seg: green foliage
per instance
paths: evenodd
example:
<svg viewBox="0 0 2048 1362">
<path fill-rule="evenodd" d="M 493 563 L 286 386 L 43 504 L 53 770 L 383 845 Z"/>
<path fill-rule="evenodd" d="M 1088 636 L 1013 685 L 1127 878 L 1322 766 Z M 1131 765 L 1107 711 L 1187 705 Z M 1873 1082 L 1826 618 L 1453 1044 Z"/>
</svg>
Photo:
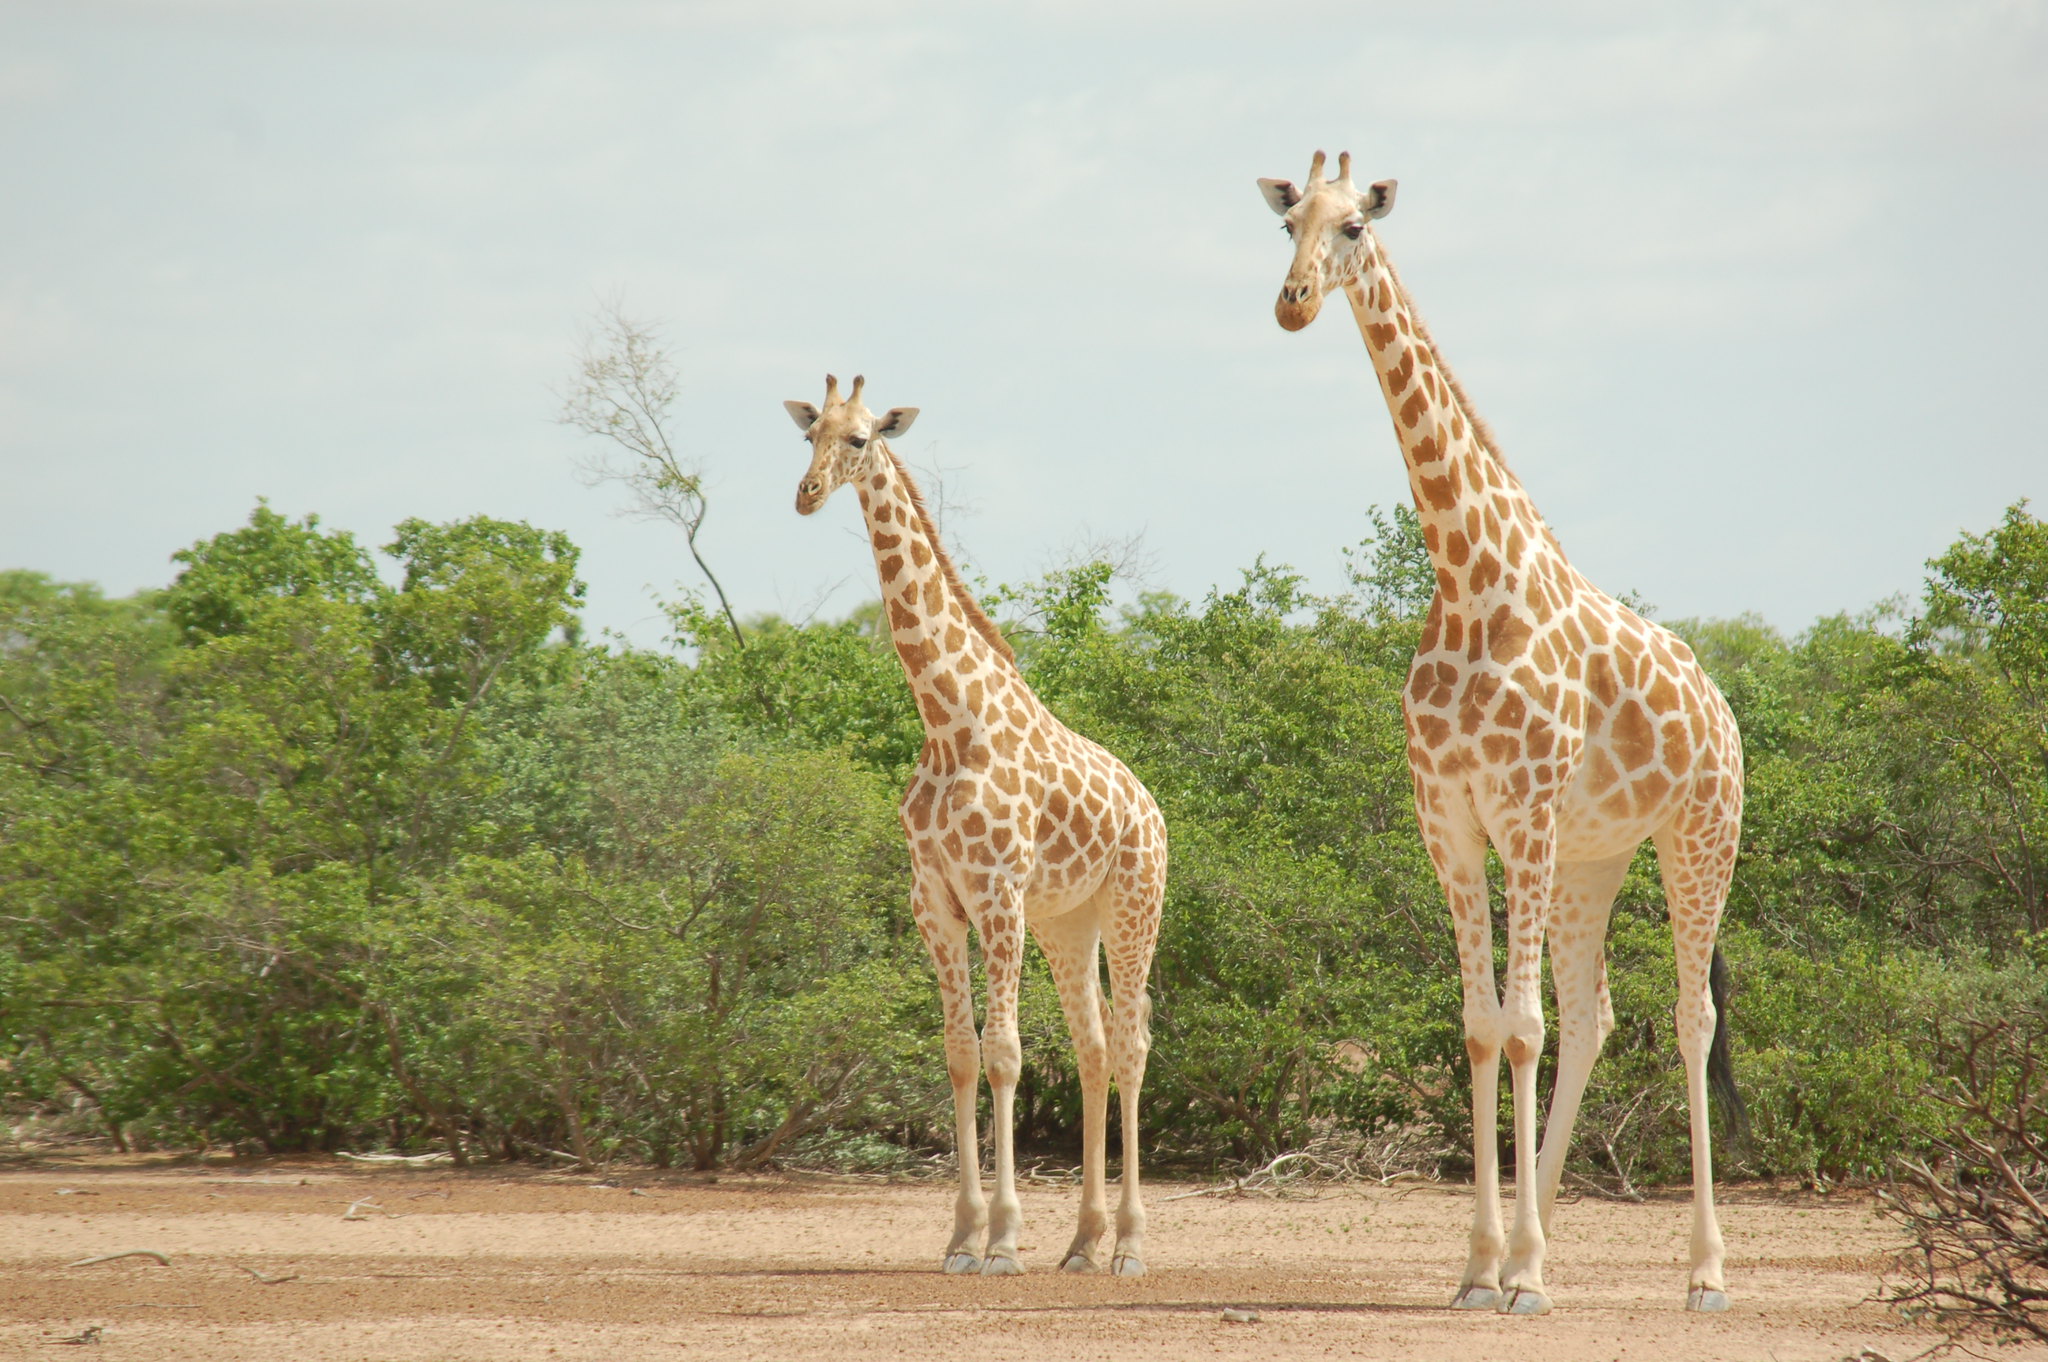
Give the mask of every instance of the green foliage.
<svg viewBox="0 0 2048 1362">
<path fill-rule="evenodd" d="M 0 887 L 8 905 L 0 1016 L 11 1099 L 49 1109 L 81 1101 L 116 1140 L 246 1142 L 269 1151 L 427 1137 L 456 1148 L 575 1148 L 586 1160 L 623 1147 L 662 1160 L 761 1159 L 823 1124 L 853 1118 L 918 1131 L 931 1098 L 930 1030 L 904 1022 L 931 990 L 898 926 L 902 851 L 884 788 L 837 750 L 790 749 L 708 721 L 690 669 L 642 654 L 611 656 L 548 643 L 574 617 L 576 551 L 562 536 L 481 518 L 444 526 L 407 521 L 391 546 L 403 583 L 385 588 L 352 541 L 258 507 L 249 526 L 187 550 L 179 580 L 160 597 L 120 603 L 20 572 L 1 578 Z"/>
<path fill-rule="evenodd" d="M 480 516 L 439 527 L 413 518 L 401 524 L 387 550 L 405 566 L 403 589 L 385 601 L 383 627 L 392 665 L 424 680 L 439 703 L 465 706 L 476 703 L 510 662 L 531 655 L 554 629 L 571 626 L 585 587 L 574 576 L 579 553 L 564 535 Z"/>
<path fill-rule="evenodd" d="M 260 613 L 279 600 L 311 597 L 367 606 L 385 594 L 371 560 L 348 533 L 321 533 L 316 515 L 293 524 L 260 501 L 247 526 L 174 553 L 173 560 L 185 565 L 175 585 L 166 595 L 165 605 L 172 622 L 192 641 L 229 636 L 247 631 Z"/>
<path fill-rule="evenodd" d="M 844 621 L 794 624 L 772 617 L 752 621 L 742 648 L 694 593 L 668 606 L 674 641 L 698 655 L 685 684 L 693 707 L 704 716 L 767 737 L 813 746 L 846 746 L 858 761 L 899 781 L 906 778 L 923 744 L 923 731 L 878 607 L 863 608 Z"/>
<path fill-rule="evenodd" d="M 171 588 L 122 601 L 26 572 L 0 573 L 0 1085 L 10 1109 L 131 1142 L 297 1149 L 378 1143 L 492 1156 L 744 1167 L 819 1149 L 885 1167 L 898 1149 L 944 1147 L 950 1133 L 934 988 L 903 904 L 908 877 L 892 802 L 924 739 L 887 632 L 872 606 L 839 621 L 731 620 L 691 597 L 672 606 L 675 653 L 582 645 L 575 547 L 560 535 L 493 519 L 398 526 L 388 579 L 353 538 L 258 506 L 246 526 L 194 544 Z M 1395 509 L 1352 555 L 1348 594 L 1324 597 L 1264 560 L 1197 602 L 1154 594 L 1117 608 L 1108 567 L 1089 564 L 991 594 L 1033 687 L 1066 721 L 1121 755 L 1161 799 L 1173 844 L 1144 1120 L 1155 1157 L 1253 1159 L 1329 1134 L 1459 1151 L 1470 1143 L 1455 950 L 1413 816 L 1399 695 L 1435 582 L 1413 515 Z M 1747 828 L 1723 942 L 1734 971 L 1735 1060 L 1755 1129 L 1722 1169 L 1820 1180 L 1873 1176 L 1894 1156 L 1936 1147 L 1944 1019 L 2039 1005 L 2048 966 L 2048 530 L 2021 505 L 1933 562 L 1925 596 L 1783 636 L 1756 618 L 1678 622 L 1740 718 L 1749 762 Z M 1643 854 L 1620 892 L 1609 949 L 1617 1031 L 1586 1095 L 1578 1167 L 1643 1183 L 1688 1176 L 1684 1076 L 1672 1037 L 1672 959 L 1654 858 Z M 1021 1131 L 1045 1148 L 1073 1149 L 1081 1101 L 1056 997 L 1038 961 L 1027 969 Z"/>
<path fill-rule="evenodd" d="M 1438 580 L 1422 534 L 1419 515 L 1406 504 L 1397 504 L 1388 515 L 1373 507 L 1365 512 L 1375 531 L 1360 546 L 1345 550 L 1347 573 L 1354 588 L 1363 592 L 1363 601 L 1370 616 L 1379 619 L 1422 619 L 1434 598 Z"/>
</svg>

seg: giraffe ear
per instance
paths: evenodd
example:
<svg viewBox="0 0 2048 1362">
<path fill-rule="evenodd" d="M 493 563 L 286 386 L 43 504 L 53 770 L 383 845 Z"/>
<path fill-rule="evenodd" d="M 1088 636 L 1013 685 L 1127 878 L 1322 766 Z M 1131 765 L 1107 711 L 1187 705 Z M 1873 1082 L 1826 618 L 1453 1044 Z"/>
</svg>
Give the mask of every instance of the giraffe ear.
<svg viewBox="0 0 2048 1362">
<path fill-rule="evenodd" d="M 800 430 L 808 431 L 819 418 L 820 412 L 815 406 L 807 402 L 793 401 L 786 401 L 783 406 Z"/>
<path fill-rule="evenodd" d="M 1398 182 L 1392 178 L 1372 183 L 1362 197 L 1361 208 L 1369 218 L 1376 219 L 1386 216 L 1393 208 Z"/>
<path fill-rule="evenodd" d="M 913 407 L 904 408 L 900 407 L 891 409 L 876 421 L 873 432 L 876 436 L 887 438 L 895 438 L 907 433 L 921 409 Z"/>
<path fill-rule="evenodd" d="M 1301 194 L 1291 182 L 1284 180 L 1261 178 L 1257 182 L 1263 195 L 1276 214 L 1283 215 L 1301 200 Z"/>
</svg>

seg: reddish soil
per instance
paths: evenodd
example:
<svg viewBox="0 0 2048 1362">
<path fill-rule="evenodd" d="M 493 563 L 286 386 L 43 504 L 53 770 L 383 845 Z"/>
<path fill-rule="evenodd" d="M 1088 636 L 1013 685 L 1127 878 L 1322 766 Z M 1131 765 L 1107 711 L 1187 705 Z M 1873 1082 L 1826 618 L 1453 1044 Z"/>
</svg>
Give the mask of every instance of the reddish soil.
<svg viewBox="0 0 2048 1362">
<path fill-rule="evenodd" d="M 47 1345 L 99 1328 L 90 1357 L 311 1362 L 510 1359 L 962 1357 L 1056 1359 L 1363 1357 L 1453 1359 L 1728 1359 L 1833 1362 L 1870 1348 L 1901 1362 L 1937 1342 L 1870 1301 L 1895 1235 L 1860 1197 L 1817 1199 L 1735 1188 L 1722 1198 L 1733 1310 L 1710 1318 L 1682 1312 L 1690 1208 L 1681 1198 L 1638 1205 L 1585 1199 L 1559 1207 L 1547 1277 L 1558 1308 L 1542 1319 L 1460 1314 L 1445 1309 L 1463 1259 L 1469 1188 L 1342 1188 L 1285 1200 L 1209 1195 L 1170 1199 L 1193 1184 L 1153 1184 L 1146 1278 L 1070 1277 L 1052 1270 L 1078 1206 L 1069 1186 L 1027 1187 L 1024 1277 L 951 1279 L 934 1270 L 950 1223 L 951 1186 L 802 1178 L 593 1180 L 500 1172 L 368 1172 L 332 1161 L 191 1167 L 130 1161 L 43 1165 L 0 1175 L 0 1357 L 60 1358 Z M 157 1250 L 171 1265 L 137 1257 L 77 1268 L 66 1263 L 130 1249 Z M 1258 1323 L 1226 1322 L 1226 1306 L 1256 1310 Z"/>
</svg>

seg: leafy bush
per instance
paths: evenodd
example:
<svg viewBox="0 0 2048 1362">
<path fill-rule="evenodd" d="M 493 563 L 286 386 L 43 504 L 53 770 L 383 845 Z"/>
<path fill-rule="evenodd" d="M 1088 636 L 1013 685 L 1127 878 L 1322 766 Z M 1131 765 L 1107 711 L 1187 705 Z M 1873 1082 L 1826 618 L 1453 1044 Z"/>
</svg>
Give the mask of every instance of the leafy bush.
<svg viewBox="0 0 2048 1362">
<path fill-rule="evenodd" d="M 486 518 L 398 527 L 389 579 L 354 539 L 258 506 L 246 526 L 194 544 L 171 588 L 121 601 L 25 572 L 0 573 L 0 1083 L 9 1111 L 82 1114 L 115 1143 L 227 1143 L 262 1149 L 437 1145 L 470 1157 L 629 1158 L 710 1168 L 796 1157 L 890 1165 L 949 1136 L 934 987 L 904 906 L 908 873 L 891 803 L 923 740 L 893 649 L 871 607 L 840 621 L 734 623 L 689 598 L 674 606 L 675 653 L 580 643 L 575 547 L 557 534 Z M 1059 715 L 1124 758 L 1162 801 L 1173 846 L 1144 1124 L 1154 1157 L 1244 1160 L 1342 1138 L 1421 1150 L 1470 1148 L 1456 952 L 1414 824 L 1399 699 L 1433 580 L 1411 515 L 1395 511 L 1353 555 L 1350 589 L 1325 597 L 1265 561 L 1196 602 L 1153 595 L 1113 608 L 1109 567 L 1089 564 L 993 594 L 1032 685 Z M 2021 507 L 1935 561 L 1923 601 L 1825 620 L 1789 639 L 1755 619 L 1678 622 L 1737 710 L 1751 762 L 1744 846 L 1722 940 L 1733 969 L 1735 1064 L 1754 1119 L 1749 1144 L 1718 1151 L 1722 1170 L 1823 1180 L 1880 1176 L 1894 1158 L 1932 1159 L 1954 1137 L 1936 1093 L 1964 1061 L 1932 1043 L 1950 1019 L 2039 997 L 2048 924 L 2048 529 Z M 1671 1039 L 1672 965 L 1654 858 L 1643 854 L 1620 892 L 1608 950 L 1618 1030 L 1588 1090 L 1575 1171 L 1643 1184 L 1688 1176 L 1683 1070 Z M 1080 1095 L 1057 1002 L 1037 961 L 1027 969 L 1019 1132 L 1044 1151 L 1077 1147 Z"/>
</svg>

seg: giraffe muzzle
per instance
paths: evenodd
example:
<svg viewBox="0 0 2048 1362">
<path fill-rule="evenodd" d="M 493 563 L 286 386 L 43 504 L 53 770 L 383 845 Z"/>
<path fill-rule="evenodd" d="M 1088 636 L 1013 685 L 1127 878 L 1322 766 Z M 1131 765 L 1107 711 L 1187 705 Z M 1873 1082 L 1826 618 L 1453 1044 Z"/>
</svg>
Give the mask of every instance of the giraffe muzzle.
<svg viewBox="0 0 2048 1362">
<path fill-rule="evenodd" d="M 1290 283 L 1283 285 L 1275 305 L 1275 318 L 1283 328 L 1291 332 L 1303 329 L 1315 319 L 1320 310 L 1321 296 L 1312 284 Z"/>
</svg>

